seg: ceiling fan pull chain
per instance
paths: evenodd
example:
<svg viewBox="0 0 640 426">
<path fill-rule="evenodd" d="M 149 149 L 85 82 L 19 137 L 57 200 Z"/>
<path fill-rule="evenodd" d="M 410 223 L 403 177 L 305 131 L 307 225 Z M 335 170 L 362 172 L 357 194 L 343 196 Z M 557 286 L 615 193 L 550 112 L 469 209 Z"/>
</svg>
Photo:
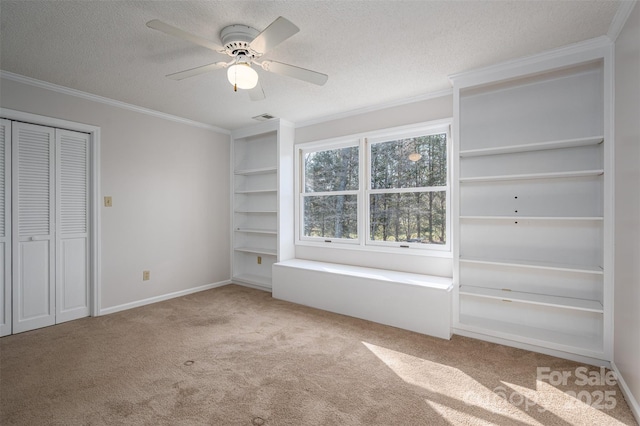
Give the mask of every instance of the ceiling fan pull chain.
<svg viewBox="0 0 640 426">
<path fill-rule="evenodd" d="M 237 68 L 234 68 L 234 92 L 237 92 Z M 237 58 L 236 56 L 234 65 L 237 66 L 238 62 L 238 56 Z"/>
</svg>

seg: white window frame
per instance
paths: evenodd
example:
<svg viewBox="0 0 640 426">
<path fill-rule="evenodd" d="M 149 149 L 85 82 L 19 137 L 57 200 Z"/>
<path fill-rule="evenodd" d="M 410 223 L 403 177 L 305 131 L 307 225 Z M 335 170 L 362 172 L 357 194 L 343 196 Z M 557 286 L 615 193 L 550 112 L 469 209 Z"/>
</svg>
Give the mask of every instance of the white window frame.
<svg viewBox="0 0 640 426">
<path fill-rule="evenodd" d="M 346 139 L 323 141 L 315 143 L 307 144 L 303 147 L 298 148 L 297 162 L 296 167 L 300 172 L 300 178 L 296 180 L 297 207 L 296 226 L 297 241 L 303 241 L 312 242 L 323 244 L 334 242 L 342 244 L 360 245 L 362 237 L 362 225 L 360 219 L 362 204 L 362 189 L 363 170 L 362 163 L 364 156 L 360 138 L 348 138 Z M 356 214 L 358 239 L 337 238 L 315 237 L 307 236 L 303 235 L 304 199 L 308 197 L 321 196 L 336 196 L 338 195 L 356 195 L 357 199 L 357 212 Z M 354 147 L 358 147 L 358 163 L 359 167 L 358 180 L 358 189 L 354 190 L 315 192 L 306 193 L 304 184 L 305 178 L 304 156 L 310 153 L 345 148 Z"/>
<path fill-rule="evenodd" d="M 296 195 L 295 200 L 295 244 L 316 247 L 350 249 L 419 255 L 451 256 L 451 235 L 452 219 L 451 204 L 452 148 L 451 129 L 452 119 L 448 118 L 414 125 L 404 126 L 300 144 L 296 146 L 295 165 L 298 174 L 295 184 Z M 378 193 L 419 192 L 442 191 L 446 192 L 446 227 L 445 244 L 428 244 L 371 240 L 369 235 L 370 219 L 369 195 Z M 447 133 L 447 170 L 446 185 L 433 187 L 382 189 L 371 189 L 370 165 L 372 144 L 440 133 Z M 309 153 L 342 148 L 359 145 L 359 185 L 358 190 L 304 193 L 304 156 Z M 357 195 L 358 239 L 311 237 L 303 235 L 304 205 L 304 198 L 308 196 L 333 195 Z"/>
</svg>

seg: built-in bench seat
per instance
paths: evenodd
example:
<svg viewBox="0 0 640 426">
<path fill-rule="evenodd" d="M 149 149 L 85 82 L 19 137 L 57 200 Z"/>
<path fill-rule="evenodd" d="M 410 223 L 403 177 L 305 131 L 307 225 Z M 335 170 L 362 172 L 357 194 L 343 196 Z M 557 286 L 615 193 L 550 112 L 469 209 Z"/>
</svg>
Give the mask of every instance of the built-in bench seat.
<svg viewBox="0 0 640 426">
<path fill-rule="evenodd" d="M 451 335 L 451 295 L 453 284 L 450 278 L 354 266 L 297 259 L 277 263 L 273 265 L 272 293 L 275 298 L 417 332 L 442 338 L 449 339 Z"/>
</svg>

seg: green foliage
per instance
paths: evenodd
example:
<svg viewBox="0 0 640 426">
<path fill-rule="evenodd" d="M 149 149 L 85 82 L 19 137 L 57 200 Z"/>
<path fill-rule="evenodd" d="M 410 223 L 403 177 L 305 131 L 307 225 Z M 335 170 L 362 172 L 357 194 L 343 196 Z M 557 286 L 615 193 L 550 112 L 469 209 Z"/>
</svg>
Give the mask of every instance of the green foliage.
<svg viewBox="0 0 640 426">
<path fill-rule="evenodd" d="M 371 194 L 370 199 L 370 239 L 376 241 L 385 241 L 408 242 L 428 244 L 445 244 L 446 230 L 446 191 L 441 191 L 433 192 L 399 193 L 387 194 Z"/>
<path fill-rule="evenodd" d="M 321 196 L 305 197 L 304 206 L 305 217 L 304 224 L 304 235 L 315 237 L 334 238 L 357 239 L 357 195 L 336 195 L 334 196 Z"/>
<path fill-rule="evenodd" d="M 409 188 L 445 186 L 447 179 L 446 134 L 431 135 L 373 144 L 371 148 L 371 189 Z M 411 153 L 417 153 L 421 155 L 420 159 L 414 162 L 408 159 Z"/>
<path fill-rule="evenodd" d="M 359 174 L 359 148 L 357 146 L 345 148 L 307 153 L 304 160 L 305 164 L 305 192 L 315 192 L 357 190 L 359 186 L 358 178 Z"/>
<path fill-rule="evenodd" d="M 371 148 L 371 189 L 412 188 L 437 187 L 447 186 L 447 167 L 446 134 L 431 135 L 397 140 L 373 144 Z M 389 241 L 416 242 L 432 244 L 444 244 L 446 235 L 446 191 L 441 191 L 424 192 L 381 194 L 370 195 L 370 240 Z M 408 156 L 413 153 L 421 154 L 421 159 L 412 162 Z"/>
</svg>

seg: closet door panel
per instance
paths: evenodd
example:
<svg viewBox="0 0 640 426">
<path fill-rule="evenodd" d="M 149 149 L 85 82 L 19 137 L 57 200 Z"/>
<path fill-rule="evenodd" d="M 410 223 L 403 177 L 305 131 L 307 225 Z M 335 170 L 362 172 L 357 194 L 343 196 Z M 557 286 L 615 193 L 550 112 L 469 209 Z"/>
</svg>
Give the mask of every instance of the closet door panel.
<svg viewBox="0 0 640 426">
<path fill-rule="evenodd" d="M 16 333 L 55 324 L 54 217 L 55 206 L 53 196 L 54 190 L 54 177 L 52 165 L 54 164 L 54 129 L 46 127 L 14 122 L 12 126 L 12 136 L 13 148 L 12 157 L 13 197 L 12 226 L 13 236 L 13 332 Z"/>
<path fill-rule="evenodd" d="M 87 316 L 89 315 L 87 283 L 87 243 L 86 238 L 70 239 L 61 240 L 59 255 L 60 257 L 58 262 L 59 270 L 58 302 L 57 323 Z"/>
<path fill-rule="evenodd" d="M 0 336 L 10 335 L 12 331 L 12 318 L 11 314 L 12 304 L 11 273 L 11 162 L 11 122 L 8 120 L 0 119 Z"/>
<path fill-rule="evenodd" d="M 56 240 L 57 253 L 56 300 L 56 322 L 58 323 L 88 316 L 89 312 L 88 257 L 88 232 L 89 180 L 88 170 L 89 150 L 89 135 L 65 130 L 56 130 L 56 162 L 57 202 L 58 208 L 56 221 L 57 225 Z"/>
<path fill-rule="evenodd" d="M 54 300 L 51 293 L 50 278 L 51 265 L 50 258 L 50 242 L 46 240 L 42 241 L 36 241 L 20 242 L 19 246 L 20 272 L 19 270 L 20 281 L 19 294 L 21 295 L 18 309 L 21 314 L 21 318 L 22 322 L 33 320 L 36 324 L 43 320 L 46 325 L 50 325 L 47 321 L 51 313 L 51 301 Z"/>
</svg>

